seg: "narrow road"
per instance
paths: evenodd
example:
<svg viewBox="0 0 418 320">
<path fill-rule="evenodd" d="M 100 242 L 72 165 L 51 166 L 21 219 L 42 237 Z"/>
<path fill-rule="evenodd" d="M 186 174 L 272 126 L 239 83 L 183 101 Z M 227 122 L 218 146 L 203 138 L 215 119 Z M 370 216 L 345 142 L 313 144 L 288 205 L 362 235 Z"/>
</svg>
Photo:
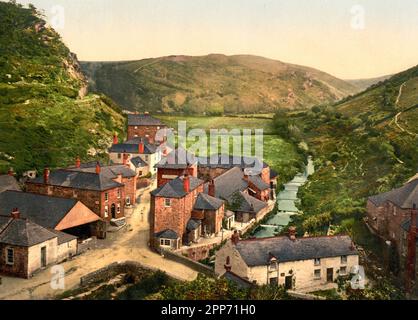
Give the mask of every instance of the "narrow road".
<svg viewBox="0 0 418 320">
<path fill-rule="evenodd" d="M 394 122 L 397 127 L 403 132 L 408 134 L 412 136 L 415 136 L 415 134 L 402 127 L 399 123 L 399 119 L 400 117 L 404 111 L 399 111 L 401 112 L 397 113 L 394 119 Z M 404 82 L 400 87 L 398 96 L 397 97 L 395 104 L 395 107 L 398 107 L 400 99 L 402 95 L 402 91 L 406 84 L 406 82 Z"/>
</svg>

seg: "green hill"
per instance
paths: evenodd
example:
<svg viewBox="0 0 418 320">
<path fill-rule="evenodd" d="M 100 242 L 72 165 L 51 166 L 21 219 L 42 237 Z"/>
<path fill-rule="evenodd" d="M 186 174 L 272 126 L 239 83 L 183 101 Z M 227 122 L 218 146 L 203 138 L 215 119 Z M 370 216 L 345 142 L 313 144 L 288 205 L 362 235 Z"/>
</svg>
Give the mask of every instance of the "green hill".
<svg viewBox="0 0 418 320">
<path fill-rule="evenodd" d="M 118 108 L 111 100 L 103 96 L 87 95 L 87 82 L 81 71 L 77 59 L 62 42 L 59 35 L 44 22 L 34 7 L 26 8 L 16 4 L 0 2 L 0 173 L 12 167 L 18 172 L 30 169 L 41 169 L 45 166 L 56 167 L 72 162 L 77 154 L 84 158 L 94 155 L 99 157 L 110 141 L 113 132 L 123 130 L 125 121 Z"/>
<path fill-rule="evenodd" d="M 337 225 L 340 231 L 352 231 L 353 223 L 363 217 L 367 196 L 386 191 L 403 184 L 418 171 L 418 85 L 418 65 L 373 86 L 365 91 L 334 105 L 315 107 L 308 111 L 291 113 L 287 115 L 276 115 L 275 124 L 280 133 L 298 142 L 303 141 L 307 142 L 315 159 L 317 170 L 308 184 L 301 189 L 302 202 L 300 207 L 307 213 L 299 219 L 302 229 L 312 232 L 325 233 L 329 224 Z"/>
<path fill-rule="evenodd" d="M 179 112 L 189 114 L 201 114 L 206 113 L 214 115 L 226 113 L 264 113 L 273 112 L 278 109 L 294 109 L 312 106 L 316 104 L 333 102 L 358 91 L 357 87 L 323 72 L 311 68 L 289 64 L 256 56 L 243 55 L 231 56 L 213 54 L 206 56 L 197 57 L 183 56 L 174 56 L 126 62 L 82 62 L 82 67 L 88 77 L 92 90 L 105 93 L 126 109 L 155 112 Z"/>
</svg>

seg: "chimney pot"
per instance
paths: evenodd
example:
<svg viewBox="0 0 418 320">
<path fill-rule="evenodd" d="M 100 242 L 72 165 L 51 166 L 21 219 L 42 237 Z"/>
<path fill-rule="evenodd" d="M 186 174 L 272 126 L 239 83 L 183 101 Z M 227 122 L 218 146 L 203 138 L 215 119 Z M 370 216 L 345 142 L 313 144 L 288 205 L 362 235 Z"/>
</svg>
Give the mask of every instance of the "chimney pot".
<svg viewBox="0 0 418 320">
<path fill-rule="evenodd" d="M 294 241 L 295 239 L 296 241 L 296 227 L 292 226 L 290 226 L 288 231 L 290 240 Z"/>
<path fill-rule="evenodd" d="M 96 164 L 96 174 L 100 174 L 101 170 L 100 164 L 98 161 Z"/>
<path fill-rule="evenodd" d="M 209 183 L 208 190 L 208 194 L 213 197 L 215 197 L 215 184 L 213 178 Z"/>
<path fill-rule="evenodd" d="M 235 230 L 231 238 L 232 243 L 235 245 L 237 245 L 240 239 L 240 238 L 239 234 L 237 230 Z"/>
<path fill-rule="evenodd" d="M 49 168 L 45 168 L 44 171 L 43 175 L 44 183 L 44 184 L 48 184 L 49 182 L 49 178 L 50 172 Z"/>
<path fill-rule="evenodd" d="M 76 161 L 76 168 L 80 168 L 81 166 L 81 161 L 79 156 L 77 156 Z"/>
<path fill-rule="evenodd" d="M 14 219 L 19 219 L 20 217 L 20 213 L 18 209 L 19 208 L 13 208 L 12 212 L 11 213 L 11 217 Z"/>
<path fill-rule="evenodd" d="M 183 178 L 183 183 L 184 191 L 187 193 L 191 192 L 190 191 L 190 179 L 188 174 L 186 173 Z"/>
<path fill-rule="evenodd" d="M 113 145 L 119 144 L 118 143 L 118 137 L 115 133 L 113 136 Z"/>
<path fill-rule="evenodd" d="M 142 139 L 141 140 L 138 146 L 139 155 L 140 154 L 144 154 L 144 143 Z"/>
</svg>

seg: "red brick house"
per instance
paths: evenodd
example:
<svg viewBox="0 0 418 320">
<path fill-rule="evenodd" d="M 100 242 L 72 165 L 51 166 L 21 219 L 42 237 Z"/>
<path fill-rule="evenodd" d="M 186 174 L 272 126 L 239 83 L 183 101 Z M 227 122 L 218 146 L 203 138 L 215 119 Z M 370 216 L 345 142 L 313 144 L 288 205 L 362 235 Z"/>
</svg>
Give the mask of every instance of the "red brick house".
<svg viewBox="0 0 418 320">
<path fill-rule="evenodd" d="M 203 192 L 203 187 L 204 181 L 192 176 L 186 174 L 170 181 L 151 192 L 151 237 L 152 245 L 157 248 L 162 247 L 177 249 L 184 243 L 197 240 L 195 237 L 200 237 L 200 232 L 195 230 L 200 229 L 200 224 L 192 218 L 192 214 L 193 208 L 199 193 Z M 192 233 L 192 237 L 188 236 Z"/>
<path fill-rule="evenodd" d="M 158 141 L 162 142 L 164 137 L 156 137 L 157 133 L 159 130 L 167 128 L 165 124 L 160 121 L 160 120 L 153 117 L 147 113 L 143 114 L 128 114 L 128 140 L 139 137 L 148 138 L 151 143 Z"/>
<path fill-rule="evenodd" d="M 125 185 L 108 177 L 106 174 L 102 174 L 100 165 L 97 164 L 94 172 L 87 172 L 63 169 L 51 172 L 47 169 L 44 170 L 43 176 L 26 182 L 26 190 L 29 192 L 59 197 L 76 199 L 79 200 L 105 221 L 122 218 L 124 217 L 125 199 Z"/>
<path fill-rule="evenodd" d="M 157 171 L 157 187 L 160 187 L 182 175 L 186 172 L 193 177 L 198 177 L 198 161 L 196 157 L 191 153 L 184 149 L 180 147 L 170 152 L 167 156 L 162 158 L 160 162 L 156 165 Z"/>
<path fill-rule="evenodd" d="M 380 236 L 386 240 L 392 241 L 399 250 L 400 241 L 402 234 L 401 224 L 406 220 L 410 218 L 410 211 L 413 207 L 413 203 L 418 204 L 418 178 L 409 182 L 403 186 L 385 193 L 379 194 L 368 198 L 367 207 L 367 211 L 368 225 Z"/>
</svg>

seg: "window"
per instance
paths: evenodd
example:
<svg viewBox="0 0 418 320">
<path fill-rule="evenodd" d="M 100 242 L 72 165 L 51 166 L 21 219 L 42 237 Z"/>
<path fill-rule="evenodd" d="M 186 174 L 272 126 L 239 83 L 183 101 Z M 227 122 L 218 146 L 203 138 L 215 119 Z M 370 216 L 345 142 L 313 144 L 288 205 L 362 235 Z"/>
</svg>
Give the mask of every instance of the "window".
<svg viewBox="0 0 418 320">
<path fill-rule="evenodd" d="M 130 197 L 126 197 L 126 205 L 129 206 L 131 205 Z"/>
<path fill-rule="evenodd" d="M 136 126 L 133 128 L 138 129 L 138 127 Z"/>
<path fill-rule="evenodd" d="M 104 211 L 104 217 L 107 218 L 108 216 L 108 207 L 106 204 Z"/>
<path fill-rule="evenodd" d="M 269 284 L 272 285 L 278 285 L 278 278 L 276 277 L 271 278 L 269 280 Z"/>
<path fill-rule="evenodd" d="M 104 195 L 105 199 L 105 202 L 108 202 L 109 197 L 107 191 Z"/>
<path fill-rule="evenodd" d="M 347 256 L 341 256 L 341 264 L 346 264 L 347 262 Z"/>
<path fill-rule="evenodd" d="M 121 159 L 122 156 L 119 152 L 117 156 L 119 160 L 120 159 Z"/>
<path fill-rule="evenodd" d="M 149 160 L 149 156 L 147 155 L 145 155 L 145 161 L 148 162 Z"/>
<path fill-rule="evenodd" d="M 160 239 L 160 245 L 163 246 L 171 246 L 171 240 L 167 239 Z"/>
<path fill-rule="evenodd" d="M 164 203 L 165 207 L 171 207 L 171 199 L 169 198 L 165 198 L 165 202 Z"/>
<path fill-rule="evenodd" d="M 321 263 L 321 259 L 317 258 L 314 259 L 314 264 L 315 266 L 319 266 Z"/>
<path fill-rule="evenodd" d="M 6 264 L 11 265 L 15 264 L 14 263 L 14 250 L 12 248 L 8 248 L 6 252 Z"/>
<path fill-rule="evenodd" d="M 119 202 L 117 205 L 117 213 L 119 214 L 121 211 L 121 206 Z"/>
<path fill-rule="evenodd" d="M 272 270 L 277 270 L 277 262 L 275 261 L 271 261 L 270 264 L 269 269 Z"/>
<path fill-rule="evenodd" d="M 121 191 L 119 188 L 117 191 L 117 198 L 120 199 L 121 197 Z"/>
<path fill-rule="evenodd" d="M 321 279 L 321 271 L 320 269 L 316 269 L 315 271 L 314 269 L 314 279 Z"/>
<path fill-rule="evenodd" d="M 346 275 L 347 273 L 347 267 L 343 266 L 345 267 L 341 267 L 340 270 L 339 274 L 342 275 Z"/>
</svg>

